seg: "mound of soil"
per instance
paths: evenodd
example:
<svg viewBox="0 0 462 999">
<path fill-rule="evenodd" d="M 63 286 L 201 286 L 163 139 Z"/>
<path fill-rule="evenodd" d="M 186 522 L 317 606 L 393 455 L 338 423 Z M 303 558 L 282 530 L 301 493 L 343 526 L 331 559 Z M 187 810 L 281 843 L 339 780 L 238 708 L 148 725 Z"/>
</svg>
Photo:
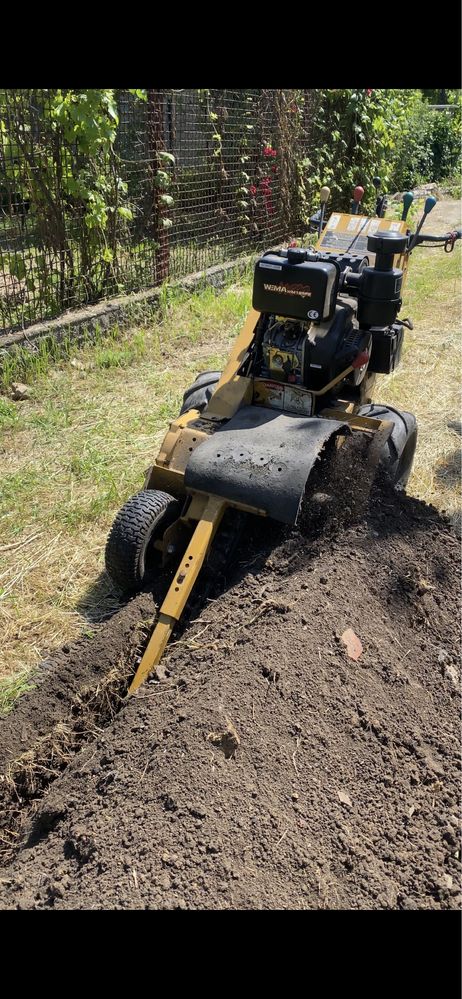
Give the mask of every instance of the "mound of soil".
<svg viewBox="0 0 462 999">
<path fill-rule="evenodd" d="M 240 563 L 220 598 L 211 601 L 168 651 L 165 679 L 144 685 L 131 699 L 115 699 L 102 674 L 119 663 L 118 684 L 139 641 L 138 622 L 153 613 L 153 599 L 143 594 L 107 623 L 94 641 L 71 649 L 1 725 L 5 862 L 0 879 L 0 903 L 4 908 L 255 909 L 448 909 L 460 907 L 459 774 L 459 546 L 456 538 L 435 510 L 404 496 L 374 494 L 365 518 L 356 526 L 303 538 L 296 531 L 278 535 L 276 548 L 259 534 L 241 549 Z M 350 658 L 343 635 L 350 628 L 362 642 L 358 659 Z M 80 664 L 70 690 L 69 663 Z M 91 689 L 83 710 L 81 688 Z"/>
</svg>

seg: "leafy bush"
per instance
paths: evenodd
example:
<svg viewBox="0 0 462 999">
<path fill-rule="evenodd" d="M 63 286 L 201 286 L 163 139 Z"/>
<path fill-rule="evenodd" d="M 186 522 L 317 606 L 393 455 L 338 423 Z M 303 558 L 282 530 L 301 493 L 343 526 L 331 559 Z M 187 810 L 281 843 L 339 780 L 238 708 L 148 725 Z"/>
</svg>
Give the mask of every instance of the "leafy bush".
<svg viewBox="0 0 462 999">
<path fill-rule="evenodd" d="M 375 192 L 371 179 L 377 175 L 381 177 L 383 190 L 389 187 L 393 172 L 395 153 L 401 134 L 405 130 L 408 112 L 417 92 L 408 90 L 373 90 L 342 89 L 318 91 L 318 102 L 310 123 L 310 155 L 303 160 L 303 183 L 307 204 L 311 211 L 316 203 L 319 189 L 325 183 L 331 188 L 331 208 L 339 210 L 349 211 L 353 189 L 357 185 L 363 186 L 365 191 L 363 205 L 366 212 L 374 210 Z"/>
<path fill-rule="evenodd" d="M 457 110 L 453 112 L 435 112 L 431 137 L 433 159 L 432 180 L 437 181 L 450 176 L 456 172 L 460 173 L 461 163 L 461 103 L 459 99 Z"/>
<path fill-rule="evenodd" d="M 415 91 L 399 136 L 395 152 L 392 179 L 393 188 L 403 190 L 424 182 L 437 182 L 459 171 L 461 162 L 461 102 L 458 98 L 454 111 L 438 111 L 432 110 L 419 91 Z"/>
</svg>

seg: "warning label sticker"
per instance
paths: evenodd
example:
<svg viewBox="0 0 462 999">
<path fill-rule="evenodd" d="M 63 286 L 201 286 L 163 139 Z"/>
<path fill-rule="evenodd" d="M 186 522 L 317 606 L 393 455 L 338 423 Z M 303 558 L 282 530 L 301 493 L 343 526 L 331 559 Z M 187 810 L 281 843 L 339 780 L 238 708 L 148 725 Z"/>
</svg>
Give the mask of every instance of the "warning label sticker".
<svg viewBox="0 0 462 999">
<path fill-rule="evenodd" d="M 339 222 L 341 218 L 341 214 L 332 214 L 327 224 L 327 229 L 330 230 L 336 229 Z"/>
</svg>

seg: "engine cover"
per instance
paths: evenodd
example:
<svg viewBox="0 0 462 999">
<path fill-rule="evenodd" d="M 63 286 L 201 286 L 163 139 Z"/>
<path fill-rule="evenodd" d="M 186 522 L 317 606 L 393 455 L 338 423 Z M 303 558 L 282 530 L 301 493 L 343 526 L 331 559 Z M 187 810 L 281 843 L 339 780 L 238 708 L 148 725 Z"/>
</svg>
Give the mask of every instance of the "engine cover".
<svg viewBox="0 0 462 999">
<path fill-rule="evenodd" d="M 326 321 L 333 316 L 338 289 L 340 269 L 336 263 L 326 260 L 310 261 L 306 259 L 307 251 L 289 250 L 287 256 L 277 253 L 266 253 L 256 264 L 253 289 L 253 308 L 262 313 L 273 313 L 277 315 L 301 320 Z"/>
</svg>

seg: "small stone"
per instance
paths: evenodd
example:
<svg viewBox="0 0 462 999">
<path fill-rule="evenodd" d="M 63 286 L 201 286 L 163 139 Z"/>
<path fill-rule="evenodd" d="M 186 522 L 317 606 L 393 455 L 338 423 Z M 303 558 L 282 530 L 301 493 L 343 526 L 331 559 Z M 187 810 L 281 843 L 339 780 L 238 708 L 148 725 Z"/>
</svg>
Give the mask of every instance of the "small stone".
<svg viewBox="0 0 462 999">
<path fill-rule="evenodd" d="M 299 794 L 296 792 L 294 792 L 291 797 L 293 801 L 298 801 L 299 797 Z"/>
<path fill-rule="evenodd" d="M 207 810 L 202 806 L 198 804 L 189 807 L 190 814 L 195 818 L 199 820 L 203 820 L 207 815 Z"/>
<path fill-rule="evenodd" d="M 458 840 L 451 829 L 447 829 L 443 835 L 442 838 L 450 847 L 455 848 L 458 846 Z"/>
<path fill-rule="evenodd" d="M 449 665 L 445 665 L 444 670 L 444 675 L 446 679 L 450 680 L 456 689 L 459 689 L 459 680 L 457 672 L 456 667 Z"/>
<path fill-rule="evenodd" d="M 323 584 L 327 584 L 328 580 L 326 576 L 321 576 L 320 579 L 320 583 Z"/>
<path fill-rule="evenodd" d="M 30 398 L 30 389 L 26 384 L 18 382 L 13 382 L 11 386 L 11 396 L 14 401 L 26 400 L 26 399 Z"/>
<path fill-rule="evenodd" d="M 311 501 L 313 503 L 321 506 L 326 504 L 332 502 L 333 498 L 331 494 L 320 492 L 318 492 L 313 494 Z"/>
<path fill-rule="evenodd" d="M 207 740 L 209 741 L 215 746 L 223 751 L 226 759 L 233 758 L 240 744 L 240 738 L 233 724 L 229 721 L 225 730 L 218 733 L 212 732 L 207 735 Z"/>
</svg>

